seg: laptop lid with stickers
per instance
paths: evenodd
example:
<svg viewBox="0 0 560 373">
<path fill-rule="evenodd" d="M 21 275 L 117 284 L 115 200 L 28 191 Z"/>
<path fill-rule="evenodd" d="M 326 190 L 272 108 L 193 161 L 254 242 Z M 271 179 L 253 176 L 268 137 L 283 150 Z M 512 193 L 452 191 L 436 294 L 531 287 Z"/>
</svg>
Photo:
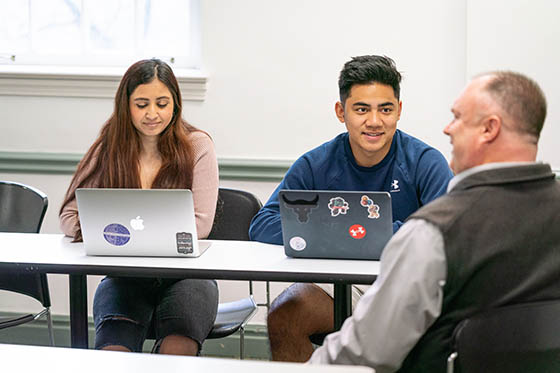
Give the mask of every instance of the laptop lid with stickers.
<svg viewBox="0 0 560 373">
<path fill-rule="evenodd" d="M 121 189 L 99 188 L 81 188 L 76 190 L 76 195 L 83 238 L 87 255 L 131 256 L 180 257 L 196 257 L 201 255 L 211 243 L 204 241 L 198 242 L 192 192 L 185 189 Z"/>
<path fill-rule="evenodd" d="M 392 211 L 390 194 L 386 192 L 330 191 L 293 190 L 279 190 L 279 201 L 285 252 L 287 256 L 296 257 L 378 260 L 385 245 L 392 236 Z"/>
</svg>

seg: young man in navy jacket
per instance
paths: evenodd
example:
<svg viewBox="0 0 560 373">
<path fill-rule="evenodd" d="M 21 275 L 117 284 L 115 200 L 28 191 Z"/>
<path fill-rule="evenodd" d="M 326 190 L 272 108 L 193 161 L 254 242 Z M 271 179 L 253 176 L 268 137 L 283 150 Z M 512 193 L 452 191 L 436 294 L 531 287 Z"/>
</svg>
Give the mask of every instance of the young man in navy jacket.
<svg viewBox="0 0 560 373">
<path fill-rule="evenodd" d="M 265 205 L 253 219 L 249 232 L 252 240 L 277 244 L 283 244 L 279 208 L 278 193 L 279 189 L 389 191 L 392 198 L 393 230 L 397 231 L 407 217 L 419 208 L 445 193 L 449 181 L 453 175 L 444 157 L 440 152 L 421 141 L 397 129 L 397 123 L 401 115 L 400 86 L 401 76 L 392 60 L 386 56 L 357 56 L 346 63 L 340 74 L 339 82 L 340 100 L 335 106 L 335 113 L 340 122 L 345 124 L 347 131 L 301 156 L 291 167 L 280 184 Z M 284 291 L 272 304 L 268 317 L 268 330 L 273 360 L 296 361 L 306 361 L 314 350 L 309 338 L 312 334 L 329 333 L 334 330 L 333 313 L 332 285 L 321 285 L 296 283 Z M 367 286 L 353 286 L 352 292 L 353 304 L 367 290 Z"/>
</svg>

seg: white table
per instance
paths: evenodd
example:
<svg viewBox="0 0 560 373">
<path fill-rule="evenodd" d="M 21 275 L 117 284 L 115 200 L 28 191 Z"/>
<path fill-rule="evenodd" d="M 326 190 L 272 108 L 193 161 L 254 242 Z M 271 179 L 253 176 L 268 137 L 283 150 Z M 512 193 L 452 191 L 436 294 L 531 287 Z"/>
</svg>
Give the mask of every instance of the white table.
<svg viewBox="0 0 560 373">
<path fill-rule="evenodd" d="M 278 373 L 282 372 L 299 373 L 375 373 L 372 368 L 352 366 L 320 365 L 243 360 L 224 359 L 200 357 L 191 357 L 91 350 L 48 347 L 0 344 L 0 354 L 4 371 L 12 371 L 56 373 L 76 373 L 124 372 L 145 373 L 161 372 L 172 373 L 200 372 L 257 373 Z"/>
<path fill-rule="evenodd" d="M 379 272 L 379 261 L 309 259 L 298 259 L 286 257 L 282 246 L 249 241 L 213 241 L 209 249 L 199 258 L 110 257 L 96 256 L 86 256 L 83 243 L 71 243 L 70 238 L 57 234 L 0 233 L 0 270 L 47 273 L 70 274 L 70 301 L 71 343 L 73 347 L 87 348 L 87 275 L 103 275 L 122 276 L 217 279 L 295 282 L 312 282 L 333 283 L 335 287 L 335 325 L 338 329 L 344 320 L 351 312 L 349 284 L 372 284 Z"/>
</svg>

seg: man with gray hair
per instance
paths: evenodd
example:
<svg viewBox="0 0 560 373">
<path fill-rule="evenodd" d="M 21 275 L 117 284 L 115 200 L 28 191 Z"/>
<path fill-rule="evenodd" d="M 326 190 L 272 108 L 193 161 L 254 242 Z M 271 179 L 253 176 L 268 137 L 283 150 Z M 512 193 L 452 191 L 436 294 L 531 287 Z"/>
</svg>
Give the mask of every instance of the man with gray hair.
<svg viewBox="0 0 560 373">
<path fill-rule="evenodd" d="M 521 74 L 510 72 L 491 72 L 479 76 L 469 83 L 452 107 L 453 119 L 444 129 L 453 146 L 451 166 L 456 176 L 450 181 L 447 194 L 413 213 L 387 245 L 381 259 L 381 272 L 377 280 L 358 303 L 353 316 L 346 321 L 340 331 L 329 335 L 309 360 L 313 363 L 356 364 L 373 366 L 377 372 L 445 372 L 447 358 L 452 351 L 452 332 L 460 321 L 484 310 L 520 303 L 560 298 L 560 283 L 557 278 L 560 261 L 560 187 L 549 165 L 536 162 L 538 140 L 546 115 L 546 101 L 543 93 L 537 84 Z"/>
</svg>

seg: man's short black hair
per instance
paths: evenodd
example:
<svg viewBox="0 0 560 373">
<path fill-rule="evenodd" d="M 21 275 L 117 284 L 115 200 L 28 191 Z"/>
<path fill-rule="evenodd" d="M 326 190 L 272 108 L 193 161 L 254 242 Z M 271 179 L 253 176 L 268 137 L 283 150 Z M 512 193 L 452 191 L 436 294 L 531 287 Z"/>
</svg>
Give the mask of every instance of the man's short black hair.
<svg viewBox="0 0 560 373">
<path fill-rule="evenodd" d="M 400 89 L 401 75 L 397 70 L 394 61 L 390 58 L 385 56 L 371 55 L 353 57 L 350 61 L 346 62 L 339 76 L 339 86 L 340 102 L 344 105 L 347 98 L 349 97 L 352 86 L 358 84 L 368 84 L 379 83 L 393 87 L 395 97 L 399 100 L 400 96 Z"/>
</svg>

